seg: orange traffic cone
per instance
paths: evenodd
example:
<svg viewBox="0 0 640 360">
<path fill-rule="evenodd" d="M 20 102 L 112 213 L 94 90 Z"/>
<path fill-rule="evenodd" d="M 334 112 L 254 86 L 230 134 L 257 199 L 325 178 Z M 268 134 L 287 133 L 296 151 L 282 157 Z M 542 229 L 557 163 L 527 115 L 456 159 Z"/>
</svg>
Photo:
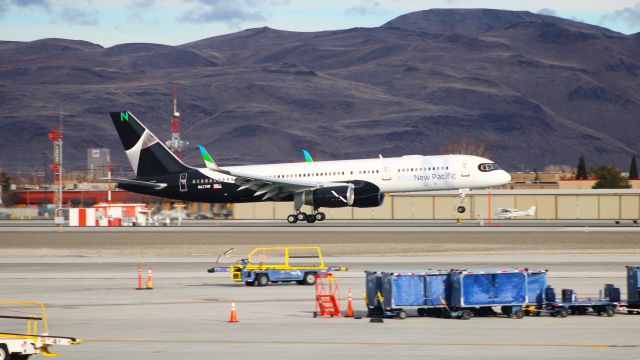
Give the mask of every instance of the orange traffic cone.
<svg viewBox="0 0 640 360">
<path fill-rule="evenodd" d="M 354 311 L 352 301 L 352 297 L 351 288 L 349 288 L 348 291 L 348 301 L 347 308 L 345 312 L 345 317 L 354 317 Z"/>
<path fill-rule="evenodd" d="M 231 323 L 236 323 L 238 322 L 236 309 L 235 302 L 232 302 L 231 305 L 230 318 L 228 322 Z"/>
<path fill-rule="evenodd" d="M 153 289 L 152 269 L 151 267 L 151 265 L 148 269 L 148 271 L 146 283 L 146 289 L 149 290 Z"/>
<path fill-rule="evenodd" d="M 137 286 L 136 290 L 144 290 L 143 286 L 142 273 L 142 268 L 139 264 L 138 269 L 138 288 Z"/>
</svg>

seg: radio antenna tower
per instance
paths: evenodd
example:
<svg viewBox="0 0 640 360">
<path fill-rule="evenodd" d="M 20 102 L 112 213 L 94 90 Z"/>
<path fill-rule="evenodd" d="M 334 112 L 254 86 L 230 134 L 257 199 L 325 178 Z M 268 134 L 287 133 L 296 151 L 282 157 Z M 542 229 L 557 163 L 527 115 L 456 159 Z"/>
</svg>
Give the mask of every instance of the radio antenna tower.
<svg viewBox="0 0 640 360">
<path fill-rule="evenodd" d="M 62 218 L 63 194 L 63 186 L 64 188 L 63 179 L 63 128 L 62 111 L 60 111 L 59 124 L 58 128 L 52 128 L 48 135 L 48 139 L 53 142 L 54 149 L 53 162 L 50 166 L 54 176 L 55 198 L 55 210 L 56 224 L 58 224 L 59 218 L 62 224 L 65 220 Z"/>
<path fill-rule="evenodd" d="M 177 109 L 177 100 L 176 83 L 174 80 L 173 85 L 173 110 L 171 122 L 171 138 L 165 143 L 169 150 L 172 151 L 180 160 L 182 157 L 182 151 L 190 142 L 181 139 L 180 132 L 180 115 Z"/>
</svg>

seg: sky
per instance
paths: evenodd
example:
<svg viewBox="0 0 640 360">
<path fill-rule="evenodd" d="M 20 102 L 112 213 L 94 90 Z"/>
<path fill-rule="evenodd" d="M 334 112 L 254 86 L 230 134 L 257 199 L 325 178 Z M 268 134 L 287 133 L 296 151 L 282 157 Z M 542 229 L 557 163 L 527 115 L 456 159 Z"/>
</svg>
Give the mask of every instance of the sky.
<svg viewBox="0 0 640 360">
<path fill-rule="evenodd" d="M 54 37 L 89 41 L 107 47 L 122 43 L 143 42 L 177 45 L 245 29 L 266 26 L 277 29 L 295 31 L 313 31 L 378 26 L 400 15 L 410 12 L 434 8 L 485 8 L 523 10 L 562 17 L 602 26 L 627 34 L 640 32 L 640 0 L 523 0 L 519 1 L 507 0 L 262 0 L 23 0 L 0 0 L 0 40 L 27 41 Z"/>
</svg>

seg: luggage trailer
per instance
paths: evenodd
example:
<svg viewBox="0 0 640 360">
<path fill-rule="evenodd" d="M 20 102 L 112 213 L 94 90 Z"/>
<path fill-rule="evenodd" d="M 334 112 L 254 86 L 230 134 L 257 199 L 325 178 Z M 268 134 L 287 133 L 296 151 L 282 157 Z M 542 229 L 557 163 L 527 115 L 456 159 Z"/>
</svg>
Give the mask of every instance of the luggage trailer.
<svg viewBox="0 0 640 360">
<path fill-rule="evenodd" d="M 621 299 L 621 289 L 616 287 L 612 284 L 605 284 L 604 291 L 604 297 L 609 300 L 615 303 L 620 311 L 625 312 L 628 314 L 640 314 L 640 266 L 626 266 L 627 278 L 627 299 Z"/>
<path fill-rule="evenodd" d="M 448 297 L 447 293 L 449 289 L 448 282 L 449 272 L 445 270 L 427 270 L 418 272 L 395 272 L 365 271 L 366 277 L 366 292 L 365 299 L 369 317 L 384 317 L 404 319 L 408 316 L 406 310 L 417 310 L 419 316 L 435 316 L 445 309 L 444 299 Z"/>
<path fill-rule="evenodd" d="M 0 304 L 6 304 L 18 306 L 33 306 L 39 308 L 41 315 L 26 314 L 23 316 L 16 316 L 23 311 L 11 311 L 12 315 L 0 315 L 0 319 L 11 320 L 19 320 L 28 322 L 26 332 L 22 333 L 10 333 L 0 331 L 0 360 L 25 360 L 34 355 L 41 354 L 48 356 L 58 356 L 51 351 L 50 347 L 54 345 L 74 345 L 79 344 L 83 341 L 74 337 L 54 336 L 48 335 L 49 330 L 47 320 L 45 308 L 43 303 L 39 302 L 4 300 L 0 300 Z M 43 333 L 38 334 L 38 323 L 42 323 L 41 327 Z"/>
<path fill-rule="evenodd" d="M 640 314 L 640 267 L 636 266 L 627 266 L 627 300 L 624 304 L 627 310 L 627 313 L 634 314 Z"/>
<path fill-rule="evenodd" d="M 407 310 L 415 309 L 420 316 L 448 317 L 468 320 L 473 316 L 484 316 L 497 315 L 492 307 L 500 307 L 503 314 L 513 318 L 521 318 L 525 315 L 523 309 L 528 301 L 528 280 L 529 270 L 522 268 L 508 268 L 504 269 L 435 270 L 396 272 L 366 271 L 366 300 L 369 317 L 396 317 L 402 319 L 407 318 Z M 536 272 L 542 275 L 546 281 L 546 272 Z"/>
<path fill-rule="evenodd" d="M 544 292 L 544 301 L 540 304 L 527 306 L 525 309 L 526 314 L 536 316 L 547 315 L 564 318 L 570 315 L 584 315 L 588 314 L 590 310 L 598 315 L 611 317 L 615 315 L 616 303 L 607 299 L 577 299 L 575 292 L 571 289 L 562 289 L 562 299 L 557 299 L 554 287 L 547 286 Z"/>
<path fill-rule="evenodd" d="M 587 314 L 590 310 L 599 315 L 613 316 L 616 304 L 608 299 L 577 299 L 575 291 L 571 289 L 563 289 L 561 298 L 557 300 L 555 289 L 547 284 L 546 270 L 529 270 L 528 275 L 528 293 L 529 303 L 524 309 L 526 315 L 535 315 L 533 316 L 547 315 L 564 318 L 570 315 L 582 315 Z"/>
</svg>

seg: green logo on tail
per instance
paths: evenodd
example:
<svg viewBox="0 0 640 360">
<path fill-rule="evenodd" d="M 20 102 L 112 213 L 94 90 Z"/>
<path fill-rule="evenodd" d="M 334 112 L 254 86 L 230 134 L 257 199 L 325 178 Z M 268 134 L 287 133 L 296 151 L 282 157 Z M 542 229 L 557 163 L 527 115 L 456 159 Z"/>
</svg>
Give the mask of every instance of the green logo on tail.
<svg viewBox="0 0 640 360">
<path fill-rule="evenodd" d="M 120 121 L 122 122 L 126 121 L 128 122 L 129 113 L 127 112 L 121 112 L 120 115 Z"/>
</svg>

